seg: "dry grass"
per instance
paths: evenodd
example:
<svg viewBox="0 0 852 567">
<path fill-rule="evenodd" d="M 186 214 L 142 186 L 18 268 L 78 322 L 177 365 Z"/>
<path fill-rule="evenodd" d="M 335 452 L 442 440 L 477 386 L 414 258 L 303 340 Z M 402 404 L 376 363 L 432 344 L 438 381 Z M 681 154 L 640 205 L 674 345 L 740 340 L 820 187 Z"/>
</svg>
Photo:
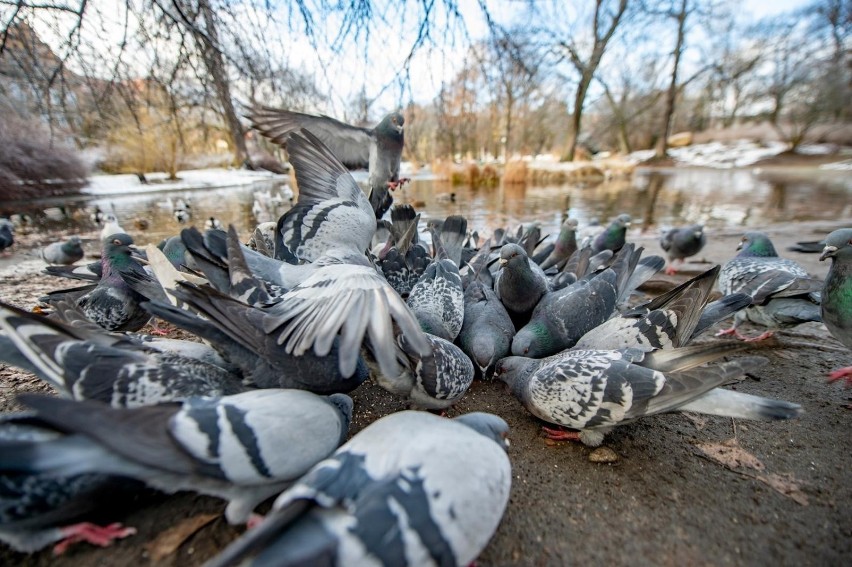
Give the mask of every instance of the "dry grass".
<svg viewBox="0 0 852 567">
<path fill-rule="evenodd" d="M 503 178 L 505 184 L 526 184 L 530 179 L 530 171 L 526 162 L 518 160 L 519 161 L 511 161 L 506 164 Z"/>
</svg>

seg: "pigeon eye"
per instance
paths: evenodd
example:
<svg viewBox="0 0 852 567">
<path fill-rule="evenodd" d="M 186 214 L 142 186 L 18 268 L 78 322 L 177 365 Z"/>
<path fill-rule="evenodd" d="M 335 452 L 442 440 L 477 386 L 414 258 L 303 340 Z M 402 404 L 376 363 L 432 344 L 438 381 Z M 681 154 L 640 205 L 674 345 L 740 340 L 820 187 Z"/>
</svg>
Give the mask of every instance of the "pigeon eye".
<svg viewBox="0 0 852 567">
<path fill-rule="evenodd" d="M 120 245 L 123 243 L 118 239 L 114 239 L 113 242 L 114 245 Z"/>
</svg>

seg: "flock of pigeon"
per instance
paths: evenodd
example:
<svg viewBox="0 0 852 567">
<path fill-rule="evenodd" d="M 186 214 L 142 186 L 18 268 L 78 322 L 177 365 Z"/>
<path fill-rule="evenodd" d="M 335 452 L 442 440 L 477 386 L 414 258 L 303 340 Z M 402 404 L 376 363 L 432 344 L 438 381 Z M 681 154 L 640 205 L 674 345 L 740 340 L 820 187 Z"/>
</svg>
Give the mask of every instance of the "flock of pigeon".
<svg viewBox="0 0 852 567">
<path fill-rule="evenodd" d="M 796 418 L 802 407 L 723 388 L 767 362 L 759 356 L 722 357 L 748 350 L 748 341 L 691 341 L 717 323 L 734 315 L 733 335 L 744 320 L 775 329 L 821 319 L 837 339 L 852 349 L 852 229 L 837 230 L 826 238 L 821 257 L 834 261 L 825 283 L 811 278 L 792 261 L 779 258 L 765 234 L 747 233 L 739 255 L 638 306 L 629 302 L 634 290 L 664 267 L 666 261 L 624 241 L 630 217 L 622 214 L 598 235 L 578 242 L 576 221 L 567 219 L 555 240 L 543 239 L 537 228 L 498 231 L 482 244 L 462 217 L 452 216 L 420 233 L 420 216 L 410 205 L 393 206 L 390 191 L 401 182 L 390 158 L 376 149 L 376 132 L 402 130 L 402 116 L 392 115 L 352 144 L 370 148 L 372 199 L 354 182 L 345 165 L 364 158 L 329 148 L 299 119 L 262 130 L 286 144 L 299 189 L 297 201 L 271 228 L 258 229 L 247 247 L 234 230 L 187 228 L 158 247 L 137 250 L 123 231 L 105 235 L 101 262 L 73 266 L 82 256 L 78 239 L 44 248 L 48 273 L 89 281 L 43 298 L 51 307 L 48 317 L 0 302 L 0 359 L 45 379 L 61 396 L 22 395 L 17 399 L 30 410 L 0 416 L 0 540 L 27 553 L 57 542 L 58 551 L 81 539 L 101 546 L 134 532 L 121 525 L 68 524 L 122 493 L 146 486 L 169 493 L 186 489 L 227 500 L 226 520 L 252 527 L 208 565 L 302 565 L 307 564 L 468 565 L 480 554 L 499 525 L 512 488 L 507 423 L 497 415 L 476 412 L 450 419 L 425 411 L 403 411 L 382 417 L 346 441 L 354 409 L 349 393 L 368 379 L 417 408 L 439 412 L 459 401 L 475 379 L 502 381 L 532 415 L 546 422 L 545 435 L 597 446 L 614 427 L 650 415 L 680 410 L 763 421 Z M 701 226 L 666 233 L 661 244 L 672 262 L 698 253 L 705 239 Z M 203 342 L 136 335 L 154 316 L 197 335 Z M 278 495 L 265 519 L 253 512 L 257 504 Z M 284 113 L 265 109 L 255 121 L 280 119 Z M 723 296 L 710 301 L 717 285 Z"/>
</svg>

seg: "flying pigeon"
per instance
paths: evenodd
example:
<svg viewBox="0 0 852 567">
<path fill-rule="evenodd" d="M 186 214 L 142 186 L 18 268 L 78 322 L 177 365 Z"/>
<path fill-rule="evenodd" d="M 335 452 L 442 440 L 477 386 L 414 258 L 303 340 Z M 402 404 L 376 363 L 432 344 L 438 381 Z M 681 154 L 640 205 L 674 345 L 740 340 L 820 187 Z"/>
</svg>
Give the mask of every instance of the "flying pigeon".
<svg viewBox="0 0 852 567">
<path fill-rule="evenodd" d="M 389 113 L 372 129 L 352 126 L 326 116 L 315 116 L 287 110 L 267 107 L 260 107 L 251 110 L 248 116 L 252 126 L 274 142 L 289 149 L 288 134 L 304 129 L 318 138 L 347 168 L 369 168 L 370 203 L 376 218 L 381 218 L 393 202 L 387 190 L 397 188 L 406 180 L 399 178 L 400 161 L 404 143 L 404 117 L 398 112 Z M 302 188 L 299 182 L 300 193 Z"/>
<path fill-rule="evenodd" d="M 682 264 L 685 258 L 696 255 L 703 248 L 706 243 L 706 236 L 703 229 L 703 225 L 697 224 L 691 226 L 669 229 L 662 234 L 660 240 L 660 245 L 663 250 L 667 252 L 669 265 L 666 269 L 666 275 L 674 275 L 677 271 L 674 264 L 677 259 Z"/>
<path fill-rule="evenodd" d="M 516 325 L 525 323 L 542 297 L 550 288 L 549 281 L 541 268 L 530 260 L 523 248 L 517 244 L 505 244 L 501 249 L 499 262 L 500 267 L 494 282 L 494 289 L 498 297 L 512 317 Z"/>
<path fill-rule="evenodd" d="M 48 545 L 58 542 L 54 548 L 54 555 L 59 555 L 74 542 L 85 541 L 103 547 L 109 545 L 113 539 L 126 537 L 135 533 L 135 529 L 116 524 L 101 526 L 84 521 L 95 511 L 101 512 L 105 508 L 128 505 L 132 496 L 144 488 L 143 484 L 132 479 L 99 473 L 85 473 L 73 475 L 46 475 L 9 470 L 0 463 L 0 540 L 19 552 L 32 553 Z M 39 420 L 33 413 L 22 413 L 0 415 L 0 453 L 18 450 L 23 443 L 37 451 L 46 449 L 63 435 Z"/>
<path fill-rule="evenodd" d="M 825 281 L 822 293 L 821 312 L 822 320 L 832 335 L 848 348 L 852 349 L 852 228 L 835 230 L 827 236 L 820 260 L 831 258 L 832 263 Z M 830 375 L 830 381 L 834 381 L 844 378 L 848 386 L 852 386 L 852 366 L 833 371 Z"/>
<path fill-rule="evenodd" d="M 251 556 L 255 556 L 249 565 L 379 565 L 390 567 L 425 565 L 470 565 L 483 550 L 499 525 L 508 501 L 511 483 L 511 466 L 506 454 L 508 426 L 501 418 L 490 414 L 470 413 L 451 420 L 421 412 L 404 411 L 392 414 L 371 424 L 307 474 L 298 483 L 279 496 L 266 519 L 208 563 L 208 567 L 223 567 L 241 564 Z"/>
<path fill-rule="evenodd" d="M 116 407 L 135 407 L 184 399 L 193 396 L 220 396 L 238 393 L 246 390 L 238 377 L 220 367 L 170 351 L 164 352 L 145 347 L 137 342 L 103 333 L 92 333 L 90 329 L 75 327 L 28 312 L 0 302 L 0 326 L 7 339 L 0 343 L 0 359 L 33 372 L 52 386 L 63 396 L 81 400 L 87 399 L 100 401 Z M 22 365 L 21 357 L 27 361 Z"/>
<path fill-rule="evenodd" d="M 5 250 L 13 245 L 14 241 L 14 226 L 12 222 L 5 218 L 0 218 L 0 252 L 5 252 Z"/>
<path fill-rule="evenodd" d="M 552 251 L 541 265 L 542 269 L 546 270 L 551 267 L 561 268 L 563 263 L 578 249 L 576 234 L 578 225 L 577 219 L 569 218 L 563 222 Z"/>
<path fill-rule="evenodd" d="M 246 523 L 256 505 L 287 487 L 337 448 L 346 437 L 351 418 L 352 400 L 340 393 L 325 398 L 300 390 L 266 389 L 218 398 L 191 398 L 182 403 L 126 409 L 114 409 L 100 402 L 63 400 L 55 397 L 29 394 L 19 396 L 20 401 L 36 411 L 39 419 L 68 434 L 52 443 L 51 451 L 34 452 L 25 444 L 0 456 L 0 468 L 32 474 L 54 474 L 66 476 L 88 473 L 114 474 L 134 478 L 167 493 L 190 490 L 229 500 L 225 515 L 230 524 Z"/>
<path fill-rule="evenodd" d="M 512 340 L 515 333 L 515 328 L 508 313 L 491 288 L 480 280 L 474 280 L 466 288 L 464 294 L 464 318 L 458 341 L 464 353 L 468 355 L 478 369 L 482 378 L 487 379 L 491 377 L 497 361 L 510 353 Z"/>
<path fill-rule="evenodd" d="M 460 217 L 450 217 L 445 223 L 442 234 L 447 235 L 454 231 L 458 241 L 454 256 L 450 257 L 442 242 L 442 237 L 433 230 L 432 237 L 436 252 L 435 256 L 412 289 L 406 301 L 425 332 L 438 336 L 451 342 L 455 340 L 462 327 L 464 313 L 462 284 L 458 266 L 461 254 L 461 243 L 464 239 L 466 228 L 466 221 Z"/>
<path fill-rule="evenodd" d="M 720 331 L 717 335 L 733 334 L 742 340 L 759 341 L 772 336 L 775 329 L 790 327 L 806 322 L 820 321 L 819 293 L 824 282 L 810 277 L 806 270 L 793 260 L 778 257 L 774 247 L 766 234 L 759 232 L 746 232 L 738 246 L 739 254 L 723 265 L 719 278 L 719 289 L 723 294 L 746 293 L 752 297 L 753 305 L 736 313 L 733 327 Z M 738 327 L 745 320 L 770 329 L 756 337 L 750 338 L 738 332 Z"/>
<path fill-rule="evenodd" d="M 84 253 L 79 236 L 74 235 L 64 242 L 58 242 L 52 243 L 42 249 L 41 256 L 48 264 L 69 265 L 83 258 Z"/>
<path fill-rule="evenodd" d="M 445 409 L 457 402 L 466 393 L 474 378 L 474 367 L 469 357 L 454 344 L 440 337 L 426 333 L 430 351 L 424 356 L 408 345 L 404 335 L 400 334 L 394 338 L 399 348 L 398 360 L 401 370 L 397 375 L 391 375 L 375 367 L 373 374 L 377 384 L 391 393 L 407 398 L 415 408 L 434 410 Z M 368 357 L 368 364 L 375 366 L 372 358 Z M 368 344 L 368 354 L 373 348 Z"/>
<path fill-rule="evenodd" d="M 692 411 L 714 415 L 764 420 L 789 419 L 797 416 L 803 411 L 799 405 L 717 388 L 749 372 L 757 370 L 769 361 L 761 357 L 745 357 L 729 362 L 698 368 L 693 367 L 731 351 L 730 345 L 711 344 L 645 353 L 634 349 L 616 350 L 569 350 L 541 360 L 513 356 L 500 360 L 494 376 L 509 385 L 513 393 L 533 415 L 550 423 L 578 430 L 573 433 L 545 430 L 555 438 L 579 440 L 590 447 L 602 444 L 604 435 L 616 426 L 645 416 L 674 411 Z"/>
<path fill-rule="evenodd" d="M 621 214 L 613 220 L 607 228 L 596 236 L 589 244 L 593 253 L 598 253 L 604 250 L 610 250 L 617 253 L 625 244 L 626 234 L 627 229 L 631 226 L 631 217 L 627 214 Z"/>
</svg>

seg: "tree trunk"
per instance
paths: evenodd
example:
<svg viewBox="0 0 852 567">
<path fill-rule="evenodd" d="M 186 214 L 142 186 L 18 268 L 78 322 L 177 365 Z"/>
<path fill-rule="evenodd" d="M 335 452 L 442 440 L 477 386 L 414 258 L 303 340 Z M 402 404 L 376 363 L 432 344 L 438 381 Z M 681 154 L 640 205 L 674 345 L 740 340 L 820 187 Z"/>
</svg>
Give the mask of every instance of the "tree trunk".
<svg viewBox="0 0 852 567">
<path fill-rule="evenodd" d="M 581 131 L 582 113 L 584 102 L 592 77 L 592 73 L 584 72 L 578 85 L 574 103 L 574 107 L 572 115 L 572 132 L 570 145 L 566 157 L 566 161 L 574 161 L 576 151 L 578 144 L 579 136 Z"/>
<path fill-rule="evenodd" d="M 213 12 L 208 0 L 199 0 L 199 9 L 203 16 L 206 30 L 206 34 L 197 30 L 195 32 L 196 37 L 201 45 L 203 58 L 207 69 L 212 79 L 216 95 L 219 100 L 226 123 L 234 145 L 234 156 L 236 165 L 242 165 L 248 158 L 248 154 L 244 136 L 244 131 L 236 112 L 230 93 L 230 86 L 223 57 L 219 45 L 217 26 Z"/>
<path fill-rule="evenodd" d="M 661 127 L 660 134 L 655 147 L 655 157 L 659 159 L 666 157 L 668 145 L 668 138 L 670 134 L 672 119 L 674 113 L 678 88 L 677 85 L 677 78 L 680 60 L 682 53 L 685 34 L 685 24 L 687 17 L 687 10 L 688 0 L 681 0 L 681 6 L 679 14 L 677 15 L 678 29 L 676 46 L 674 52 L 674 58 L 670 84 L 667 94 L 663 123 Z"/>
</svg>

